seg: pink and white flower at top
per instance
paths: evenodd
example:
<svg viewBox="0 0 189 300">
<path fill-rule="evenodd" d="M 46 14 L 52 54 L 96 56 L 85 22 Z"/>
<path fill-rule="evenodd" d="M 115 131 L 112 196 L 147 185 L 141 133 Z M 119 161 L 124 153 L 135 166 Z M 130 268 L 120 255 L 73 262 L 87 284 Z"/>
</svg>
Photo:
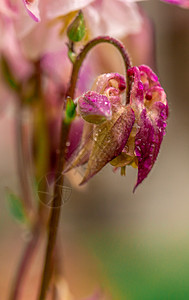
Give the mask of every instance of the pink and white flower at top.
<svg viewBox="0 0 189 300">
<path fill-rule="evenodd" d="M 86 182 L 99 171 L 109 162 L 116 168 L 121 168 L 123 174 L 126 166 L 130 165 L 138 169 L 138 179 L 135 188 L 145 179 L 155 163 L 165 132 L 168 114 L 168 106 L 165 93 L 158 80 L 158 78 L 149 67 L 145 65 L 137 67 L 133 67 L 128 70 L 128 74 L 132 79 L 132 85 L 130 97 L 130 102 L 126 105 L 122 103 L 121 95 L 125 88 L 124 77 L 116 73 L 101 75 L 96 82 L 95 91 L 88 92 L 82 95 L 78 101 L 79 111 L 86 121 L 84 125 L 83 134 L 80 145 L 69 161 L 65 171 L 72 169 L 87 162 L 87 168 L 81 184 Z M 102 110 L 98 110 L 101 103 L 102 105 Z M 111 117 L 109 120 L 110 113 L 109 112 L 111 106 Z M 104 119 L 100 118 L 103 112 Z M 87 106 L 88 108 L 88 120 L 87 119 Z M 108 105 L 104 105 L 105 101 Z"/>
<path fill-rule="evenodd" d="M 10 5 L 9 0 L 3 0 L 3 5 L 0 11 L 4 10 L 8 19 L 12 24 L 15 32 L 14 33 L 16 38 L 20 44 L 22 52 L 26 58 L 38 60 L 40 56 L 50 51 L 60 51 L 64 42 L 63 36 L 60 35 L 62 28 L 72 21 L 73 16 L 68 14 L 82 9 L 83 11 L 90 37 L 99 35 L 112 35 L 116 37 L 123 37 L 128 34 L 139 32 L 142 25 L 142 17 L 135 0 L 79 0 L 75 1 L 63 0 L 47 1 L 32 0 L 14 1 L 14 7 Z M 9 33 L 4 27 L 5 34 Z"/>
<path fill-rule="evenodd" d="M 189 8 L 189 0 L 163 0 L 161 1 L 176 5 L 186 8 Z"/>
<path fill-rule="evenodd" d="M 66 15 L 72 12 L 82 9 L 88 26 L 90 31 L 91 35 L 95 36 L 100 35 L 112 35 L 116 37 L 122 37 L 130 33 L 135 33 L 139 31 L 142 24 L 142 18 L 136 3 L 138 1 L 132 0 L 77 0 L 73 1 L 67 0 L 58 0 L 52 1 L 48 0 L 43 2 L 38 0 L 23 0 L 23 3 L 28 13 L 31 17 L 30 22 L 21 11 L 19 4 L 19 15 L 21 16 L 21 20 L 18 22 L 23 24 L 23 30 L 19 27 L 19 31 L 26 34 L 35 27 L 35 22 L 43 22 L 46 20 L 53 20 Z"/>
<path fill-rule="evenodd" d="M 139 31 L 141 27 L 142 23 L 142 18 L 136 3 L 136 1 L 132 0 L 82 0 L 78 1 L 61 0 L 57 1 L 49 1 L 48 7 L 47 16 L 51 19 L 64 15 L 74 10 L 82 9 L 88 26 L 90 31 L 93 36 L 102 35 L 109 35 L 117 37 L 122 37 L 130 33 L 135 33 Z"/>
</svg>

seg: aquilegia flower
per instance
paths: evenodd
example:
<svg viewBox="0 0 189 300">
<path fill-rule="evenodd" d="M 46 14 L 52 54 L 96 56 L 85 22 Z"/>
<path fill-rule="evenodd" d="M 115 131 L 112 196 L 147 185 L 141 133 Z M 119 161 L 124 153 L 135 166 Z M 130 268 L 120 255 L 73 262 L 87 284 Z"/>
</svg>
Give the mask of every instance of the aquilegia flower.
<svg viewBox="0 0 189 300">
<path fill-rule="evenodd" d="M 130 96 L 130 101 L 126 106 L 123 102 L 121 96 L 126 87 L 125 81 L 123 76 L 116 73 L 104 74 L 98 77 L 94 85 L 93 90 L 85 93 L 78 99 L 78 108 L 80 115 L 85 121 L 81 142 L 79 147 L 72 156 L 67 166 L 66 171 L 88 162 L 86 171 L 81 184 L 86 182 L 99 171 L 109 162 L 116 168 L 121 168 L 121 173 L 124 174 L 125 168 L 128 165 L 138 168 L 138 179 L 135 188 L 145 179 L 152 168 L 159 152 L 160 147 L 165 131 L 168 114 L 168 106 L 165 93 L 158 80 L 158 78 L 149 67 L 145 65 L 137 67 L 133 67 L 128 70 L 128 75 L 132 80 L 132 86 Z"/>
</svg>

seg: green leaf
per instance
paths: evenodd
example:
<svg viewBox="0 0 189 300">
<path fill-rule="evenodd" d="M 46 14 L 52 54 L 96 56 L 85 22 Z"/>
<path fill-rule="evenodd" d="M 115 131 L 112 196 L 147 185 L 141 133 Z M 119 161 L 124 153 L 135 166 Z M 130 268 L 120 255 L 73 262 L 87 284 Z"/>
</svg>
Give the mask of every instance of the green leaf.
<svg viewBox="0 0 189 300">
<path fill-rule="evenodd" d="M 65 121 L 66 123 L 70 123 L 75 117 L 76 113 L 76 106 L 71 98 L 67 98 L 66 108 L 65 115 Z"/>
<path fill-rule="evenodd" d="M 69 51 L 68 49 L 68 56 L 71 62 L 74 63 L 75 63 L 76 58 L 76 54 L 70 49 Z"/>
<path fill-rule="evenodd" d="M 17 81 L 13 74 L 12 73 L 9 65 L 5 57 L 3 55 L 1 58 L 1 68 L 4 79 L 7 84 L 14 90 L 19 90 L 20 86 L 20 85 Z"/>
<path fill-rule="evenodd" d="M 74 42 L 78 42 L 82 40 L 84 38 L 85 34 L 85 24 L 84 17 L 82 11 L 79 11 L 78 15 L 76 17 L 73 21 L 68 27 L 67 31 L 67 35 L 69 39 L 70 40 Z"/>
<path fill-rule="evenodd" d="M 17 196 L 13 193 L 12 192 L 8 192 L 7 195 L 7 199 L 10 212 L 15 219 L 21 223 L 27 223 L 27 217 L 25 212 L 24 209 L 22 202 L 18 196 Z"/>
</svg>

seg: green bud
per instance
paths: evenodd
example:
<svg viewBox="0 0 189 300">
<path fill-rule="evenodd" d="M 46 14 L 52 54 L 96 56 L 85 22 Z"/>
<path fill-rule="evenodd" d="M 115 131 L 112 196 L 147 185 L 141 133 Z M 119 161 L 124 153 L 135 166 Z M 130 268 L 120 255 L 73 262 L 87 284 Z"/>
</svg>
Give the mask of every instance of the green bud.
<svg viewBox="0 0 189 300">
<path fill-rule="evenodd" d="M 74 63 L 75 63 L 76 58 L 76 54 L 70 50 L 68 50 L 68 56 L 71 62 Z"/>
<path fill-rule="evenodd" d="M 66 108 L 65 115 L 65 122 L 67 123 L 71 123 L 71 121 L 75 118 L 76 112 L 76 106 L 71 98 L 69 98 L 71 97 L 67 98 Z"/>
<path fill-rule="evenodd" d="M 70 40 L 74 42 L 78 42 L 82 40 L 84 38 L 85 34 L 85 24 L 84 17 L 82 11 L 79 11 L 78 15 L 76 17 L 73 21 L 68 27 L 67 31 L 67 35 L 69 39 Z"/>
</svg>

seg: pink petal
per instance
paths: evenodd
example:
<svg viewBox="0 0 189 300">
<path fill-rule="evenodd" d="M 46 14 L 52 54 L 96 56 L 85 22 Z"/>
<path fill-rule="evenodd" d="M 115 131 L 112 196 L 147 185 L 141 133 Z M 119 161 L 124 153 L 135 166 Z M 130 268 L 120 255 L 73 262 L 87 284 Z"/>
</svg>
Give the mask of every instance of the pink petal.
<svg viewBox="0 0 189 300">
<path fill-rule="evenodd" d="M 157 84 L 159 84 L 158 77 L 152 70 L 151 68 L 146 65 L 141 65 L 137 68 L 139 68 L 140 72 L 146 73 L 146 74 L 148 77 L 148 79 Z"/>
<path fill-rule="evenodd" d="M 136 33 L 140 30 L 142 23 L 142 18 L 137 5 L 136 1 L 120 0 L 105 0 L 101 1 L 95 0 L 88 6 L 84 9 L 84 13 L 91 32 L 92 32 L 93 36 L 104 35 L 109 35 L 120 38 L 132 33 Z"/>
<path fill-rule="evenodd" d="M 125 80 L 124 76 L 123 76 L 118 73 L 106 73 L 101 75 L 96 79 L 95 86 L 94 90 L 99 93 L 104 93 L 105 90 L 111 87 L 113 87 L 117 89 L 119 94 L 125 90 L 126 86 Z M 115 85 L 114 80 L 117 82 L 117 86 Z"/>
<path fill-rule="evenodd" d="M 35 22 L 39 22 L 40 21 L 40 17 L 39 6 L 38 8 L 39 4 L 39 0 L 23 0 L 23 1 L 28 13 L 32 18 Z"/>
<path fill-rule="evenodd" d="M 142 104 L 143 106 L 144 98 L 144 88 L 141 80 L 140 71 L 138 67 L 133 67 L 128 70 L 128 76 L 134 76 L 134 79 L 131 91 L 130 99 L 130 103 L 133 105 L 135 105 L 139 107 L 137 108 L 141 107 Z"/>
<path fill-rule="evenodd" d="M 83 119 L 90 123 L 98 124 L 107 119 L 111 119 L 112 116 L 111 103 L 106 96 L 98 93 L 97 92 L 89 91 L 81 96 L 78 101 L 79 111 Z"/>
<path fill-rule="evenodd" d="M 138 124 L 139 128 L 140 128 L 136 136 L 135 141 L 135 152 L 138 159 L 138 177 L 137 182 L 134 188 L 134 191 L 138 185 L 145 179 L 152 168 L 158 155 L 159 151 L 165 132 L 167 116 L 168 112 L 167 110 L 167 106 L 160 102 L 157 102 L 154 104 L 159 112 L 159 117 L 156 117 L 154 121 L 151 120 L 148 115 L 146 109 L 143 110 L 140 116 L 140 120 Z"/>
<path fill-rule="evenodd" d="M 114 158 L 120 154 L 126 144 L 133 126 L 135 120 L 135 116 L 133 111 L 129 105 L 122 108 L 118 113 L 114 115 L 111 121 L 104 122 L 96 127 L 93 134 L 94 143 L 89 159 L 86 172 L 82 181 L 81 185 L 88 181 L 92 177 L 98 172 L 109 162 Z"/>
<path fill-rule="evenodd" d="M 59 16 L 65 15 L 69 13 L 83 8 L 95 0 L 57 0 L 55 1 L 49 1 L 48 5 L 47 6 L 47 16 L 52 19 L 53 18 L 55 18 Z"/>
</svg>

